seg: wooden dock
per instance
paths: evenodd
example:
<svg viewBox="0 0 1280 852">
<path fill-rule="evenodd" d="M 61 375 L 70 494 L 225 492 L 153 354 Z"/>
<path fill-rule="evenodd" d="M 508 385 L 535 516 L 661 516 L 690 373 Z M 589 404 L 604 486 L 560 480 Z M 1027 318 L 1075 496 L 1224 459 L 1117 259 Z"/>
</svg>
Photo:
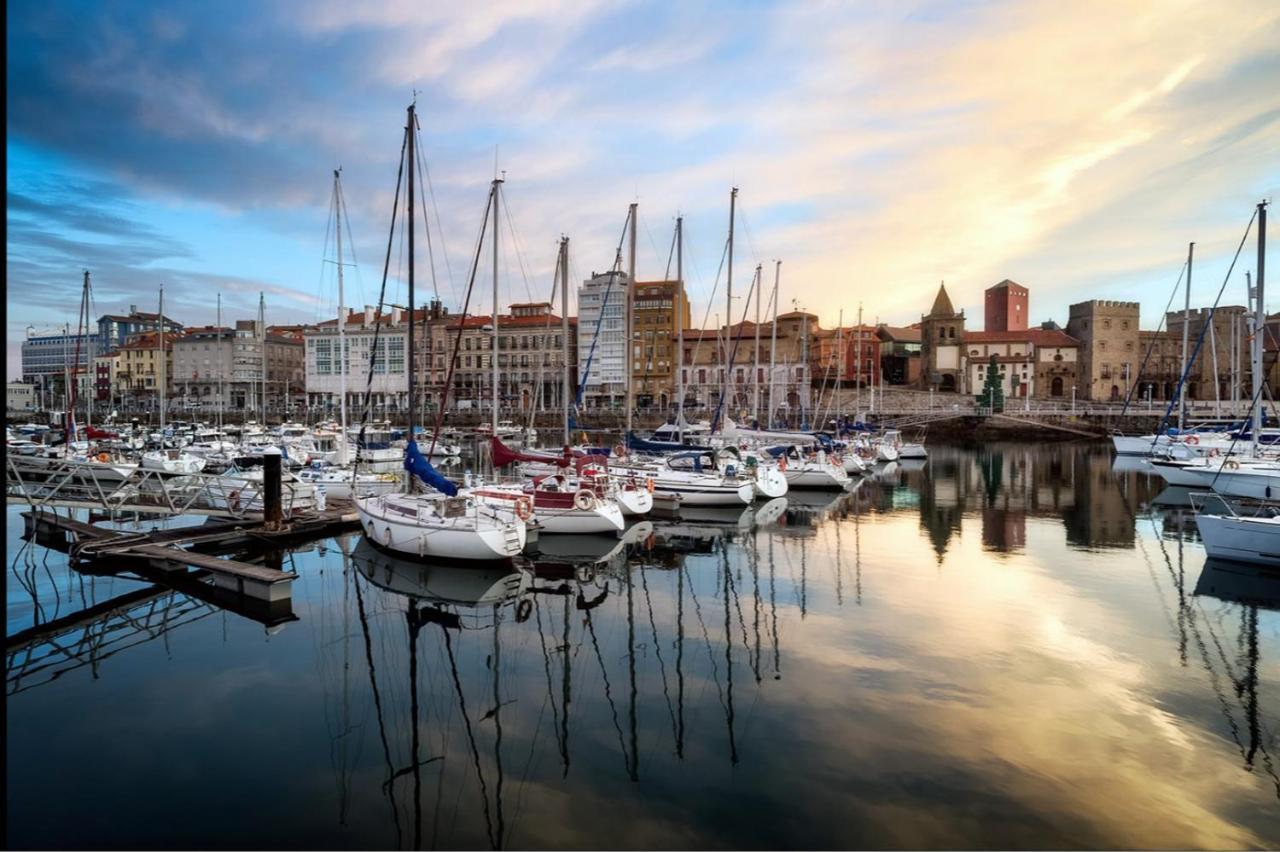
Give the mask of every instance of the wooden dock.
<svg viewBox="0 0 1280 852">
<path fill-rule="evenodd" d="M 189 575 L 192 570 L 211 577 L 215 586 L 260 601 L 275 602 L 289 599 L 296 575 L 278 569 L 230 559 L 216 554 L 252 548 L 282 547 L 289 543 L 317 538 L 358 527 L 358 518 L 350 504 L 334 502 L 325 510 L 296 517 L 286 526 L 272 531 L 265 520 L 224 521 L 179 528 L 142 532 L 112 530 L 52 512 L 36 511 L 24 513 L 28 534 L 70 555 L 73 561 L 140 562 L 163 574 Z"/>
</svg>

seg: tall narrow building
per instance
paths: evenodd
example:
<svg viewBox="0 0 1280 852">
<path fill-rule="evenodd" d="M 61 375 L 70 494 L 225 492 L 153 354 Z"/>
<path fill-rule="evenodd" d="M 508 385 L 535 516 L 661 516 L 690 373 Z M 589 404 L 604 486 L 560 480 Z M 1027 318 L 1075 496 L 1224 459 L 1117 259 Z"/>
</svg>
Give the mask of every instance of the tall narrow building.
<svg viewBox="0 0 1280 852">
<path fill-rule="evenodd" d="M 921 383 L 924 388 L 948 392 L 964 391 L 962 353 L 965 324 L 964 314 L 955 310 L 945 288 L 942 283 L 929 313 L 921 318 L 921 346 L 922 368 Z"/>
</svg>

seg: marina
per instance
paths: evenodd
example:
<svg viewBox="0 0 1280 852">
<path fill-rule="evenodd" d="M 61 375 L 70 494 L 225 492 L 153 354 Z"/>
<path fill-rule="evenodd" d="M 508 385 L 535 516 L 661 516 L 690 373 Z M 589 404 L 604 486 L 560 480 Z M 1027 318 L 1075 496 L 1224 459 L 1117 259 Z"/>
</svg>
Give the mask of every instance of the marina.
<svg viewBox="0 0 1280 852">
<path fill-rule="evenodd" d="M 886 463 L 848 492 L 799 491 L 749 508 L 691 508 L 689 516 L 633 521 L 622 536 L 547 536 L 509 565 L 463 567 L 392 557 L 352 531 L 239 557 L 290 575 L 291 604 L 286 614 L 203 583 L 136 574 L 137 564 L 85 571 L 25 534 L 23 506 L 9 506 L 10 573 L 6 645 L 9 718 L 25 735 L 10 741 L 10 845 L 96 846 L 241 845 L 330 848 L 533 848 L 575 846 L 585 833 L 615 848 L 938 845 L 1271 846 L 1280 838 L 1279 786 L 1271 753 L 1280 666 L 1280 577 L 1243 565 L 1206 559 L 1191 504 L 1146 468 L 1116 461 L 1106 444 L 962 446 L 930 443 L 927 461 Z M 162 542 L 195 541 L 202 527 L 138 514 L 96 524 Z M 274 801 L 268 821 L 237 804 L 265 794 Z M 109 732 L 146 725 L 148 749 Z M 158 792 L 141 805 L 132 791 L 147 782 Z"/>
</svg>

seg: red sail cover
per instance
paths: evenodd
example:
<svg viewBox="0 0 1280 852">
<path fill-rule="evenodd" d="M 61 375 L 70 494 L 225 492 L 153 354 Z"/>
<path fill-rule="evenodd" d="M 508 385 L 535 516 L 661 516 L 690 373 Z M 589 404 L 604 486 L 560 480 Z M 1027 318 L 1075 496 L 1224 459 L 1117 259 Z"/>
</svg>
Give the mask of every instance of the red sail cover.
<svg viewBox="0 0 1280 852">
<path fill-rule="evenodd" d="M 87 440 L 101 440 L 114 439 L 119 438 L 117 434 L 109 431 L 96 429 L 95 427 L 87 426 Z"/>
<path fill-rule="evenodd" d="M 491 440 L 491 453 L 495 467 L 502 467 L 517 462 L 527 462 L 553 464 L 562 467 L 568 466 L 571 460 L 566 456 L 556 456 L 548 454 L 516 451 L 507 447 L 496 435 Z"/>
</svg>

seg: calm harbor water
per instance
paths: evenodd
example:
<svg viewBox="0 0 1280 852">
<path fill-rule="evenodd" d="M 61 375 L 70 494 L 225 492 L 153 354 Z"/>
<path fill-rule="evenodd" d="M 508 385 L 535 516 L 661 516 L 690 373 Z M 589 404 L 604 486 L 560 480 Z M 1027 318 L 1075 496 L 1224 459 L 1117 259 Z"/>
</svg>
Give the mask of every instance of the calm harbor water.
<svg viewBox="0 0 1280 852">
<path fill-rule="evenodd" d="M 848 495 L 798 493 L 748 512 L 711 512 L 638 526 L 623 541 L 543 538 L 544 554 L 510 570 L 424 566 L 387 557 L 352 535 L 320 541 L 281 556 L 285 569 L 297 570 L 291 613 L 238 613 L 130 578 L 76 574 L 60 554 L 23 541 L 18 507 L 8 508 L 7 672 L 7 843 L 12 847 L 490 848 L 891 847 L 1273 847 L 1280 844 L 1280 781 L 1275 753 L 1280 661 L 1280 576 L 1206 561 L 1185 496 L 1100 445 L 932 447 L 929 462 L 892 465 Z"/>
</svg>

